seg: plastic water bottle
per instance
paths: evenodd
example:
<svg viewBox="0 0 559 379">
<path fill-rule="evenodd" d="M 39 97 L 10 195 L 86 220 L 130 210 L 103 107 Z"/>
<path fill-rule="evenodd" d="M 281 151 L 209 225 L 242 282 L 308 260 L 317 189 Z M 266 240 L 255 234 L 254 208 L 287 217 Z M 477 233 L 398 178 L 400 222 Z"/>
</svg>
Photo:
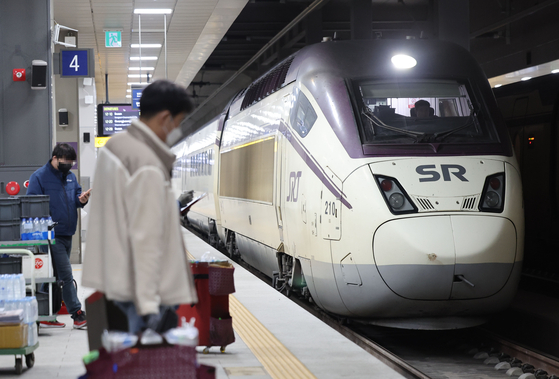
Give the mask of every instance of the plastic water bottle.
<svg viewBox="0 0 559 379">
<path fill-rule="evenodd" d="M 31 240 L 33 239 L 32 235 L 33 231 L 33 225 L 31 217 L 25 220 L 25 240 Z"/>
<path fill-rule="evenodd" d="M 7 280 L 6 275 L 0 275 L 0 300 L 5 301 L 7 298 L 7 296 L 6 291 L 7 293 L 6 284 Z"/>
<path fill-rule="evenodd" d="M 6 299 L 9 300 L 13 300 L 15 299 L 14 286 L 15 279 L 15 275 L 10 274 L 5 276 L 7 277 L 6 281 Z"/>
<path fill-rule="evenodd" d="M 20 227 L 20 239 L 23 240 L 27 240 L 27 235 L 25 225 L 26 227 L 26 222 L 25 218 L 22 218 L 22 221 Z"/>
<path fill-rule="evenodd" d="M 32 239 L 35 240 L 39 240 L 41 239 L 41 235 L 39 219 L 36 216 L 33 220 L 33 224 L 32 235 L 33 235 Z"/>
<path fill-rule="evenodd" d="M 14 291 L 15 297 L 16 299 L 20 299 L 25 298 L 26 294 L 25 289 L 25 279 L 23 275 L 24 274 L 16 274 L 15 277 Z"/>
<path fill-rule="evenodd" d="M 53 223 L 52 218 L 50 215 L 47 220 L 47 227 L 51 227 Z M 55 239 L 55 232 L 53 227 L 51 231 L 50 229 L 50 239 L 53 240 Z"/>
<path fill-rule="evenodd" d="M 39 220 L 41 235 L 41 239 L 44 240 L 48 239 L 48 229 L 47 220 L 44 219 L 46 218 L 42 218 Z"/>
<path fill-rule="evenodd" d="M 20 289 L 22 296 L 22 297 L 26 297 L 26 283 L 25 278 L 23 274 L 19 274 Z"/>
</svg>

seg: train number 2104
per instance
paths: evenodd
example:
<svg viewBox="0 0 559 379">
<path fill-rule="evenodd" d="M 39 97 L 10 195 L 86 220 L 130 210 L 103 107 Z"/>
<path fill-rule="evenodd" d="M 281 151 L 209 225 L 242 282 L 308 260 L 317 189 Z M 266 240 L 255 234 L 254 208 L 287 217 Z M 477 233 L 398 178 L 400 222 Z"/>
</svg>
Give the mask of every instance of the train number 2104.
<svg viewBox="0 0 559 379">
<path fill-rule="evenodd" d="M 336 219 L 337 217 L 337 212 L 336 205 L 334 201 L 330 202 L 331 201 L 326 201 L 325 204 L 325 215 L 330 215 L 335 217 Z"/>
</svg>

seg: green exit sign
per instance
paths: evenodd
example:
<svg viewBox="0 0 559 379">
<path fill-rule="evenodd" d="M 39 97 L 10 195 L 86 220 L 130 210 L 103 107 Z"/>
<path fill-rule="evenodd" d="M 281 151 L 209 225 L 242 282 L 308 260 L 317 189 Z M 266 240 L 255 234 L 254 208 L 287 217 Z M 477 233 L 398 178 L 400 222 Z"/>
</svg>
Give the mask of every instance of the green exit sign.
<svg viewBox="0 0 559 379">
<path fill-rule="evenodd" d="M 105 47 L 122 47 L 121 31 L 105 31 Z"/>
</svg>

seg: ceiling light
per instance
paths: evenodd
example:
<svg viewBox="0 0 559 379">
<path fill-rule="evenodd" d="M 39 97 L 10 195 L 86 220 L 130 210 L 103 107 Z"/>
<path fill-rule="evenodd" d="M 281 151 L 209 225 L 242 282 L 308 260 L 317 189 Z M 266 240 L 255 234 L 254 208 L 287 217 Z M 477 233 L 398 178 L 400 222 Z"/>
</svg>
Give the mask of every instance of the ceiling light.
<svg viewBox="0 0 559 379">
<path fill-rule="evenodd" d="M 128 77 L 131 78 L 137 78 L 146 77 L 149 76 L 147 75 L 154 76 L 148 73 L 145 74 L 128 74 Z"/>
<path fill-rule="evenodd" d="M 554 74 L 556 73 L 559 73 L 559 69 L 555 69 L 550 72 Z"/>
<path fill-rule="evenodd" d="M 141 48 L 161 48 L 162 45 L 160 44 L 141 44 Z M 134 48 L 139 48 L 140 46 L 140 44 L 132 44 L 131 47 Z"/>
<path fill-rule="evenodd" d="M 141 58 L 142 62 L 144 60 L 155 60 L 159 59 L 155 56 L 142 56 Z M 140 59 L 140 57 L 130 57 L 130 60 L 135 61 L 141 60 Z"/>
<path fill-rule="evenodd" d="M 133 82 L 128 82 L 127 85 L 144 85 L 147 83 Z"/>
<path fill-rule="evenodd" d="M 154 67 L 146 67 L 142 66 L 141 68 L 139 67 L 129 67 L 129 70 L 132 71 L 139 71 L 141 69 L 143 71 L 153 71 L 154 69 Z"/>
<path fill-rule="evenodd" d="M 134 9 L 134 13 L 137 14 L 170 14 L 172 13 L 172 9 Z"/>
<path fill-rule="evenodd" d="M 396 68 L 399 69 L 408 69 L 413 67 L 416 66 L 417 62 L 413 57 L 406 55 L 396 55 L 391 58 L 391 61 Z"/>
<path fill-rule="evenodd" d="M 130 92 L 131 92 L 131 89 L 128 89 L 125 91 Z"/>
<path fill-rule="evenodd" d="M 131 98 L 131 95 L 126 95 L 126 98 Z"/>
<path fill-rule="evenodd" d="M 497 84 L 493 87 L 496 88 L 498 88 L 502 86 L 502 84 Z"/>
<path fill-rule="evenodd" d="M 531 77 L 527 77 L 529 76 L 525 77 L 522 77 L 521 79 L 522 81 L 526 81 L 531 79 Z"/>
</svg>

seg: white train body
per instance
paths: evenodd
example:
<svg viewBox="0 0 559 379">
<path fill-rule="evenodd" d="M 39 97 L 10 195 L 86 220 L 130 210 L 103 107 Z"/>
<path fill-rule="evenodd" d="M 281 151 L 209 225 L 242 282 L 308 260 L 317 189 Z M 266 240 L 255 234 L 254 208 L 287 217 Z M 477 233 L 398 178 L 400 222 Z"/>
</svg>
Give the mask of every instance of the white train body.
<svg viewBox="0 0 559 379">
<path fill-rule="evenodd" d="M 177 192 L 195 189 L 195 195 L 208 194 L 188 212 L 188 221 L 233 248 L 233 240 L 243 260 L 278 281 L 306 293 L 324 310 L 345 317 L 364 319 L 383 325 L 416 328 L 458 328 L 482 322 L 483 316 L 500 311 L 510 303 L 517 288 L 523 256 L 524 224 L 520 175 L 506 132 L 484 75 L 466 52 L 452 45 L 430 41 L 365 41 L 324 43 L 307 47 L 271 71 L 234 98 L 222 115 L 174 147 L 178 158 L 173 180 Z M 392 54 L 403 51 L 417 59 L 417 66 L 408 70 L 395 70 L 390 63 Z M 412 101 L 430 99 L 434 115 L 424 120 L 415 120 Z"/>
</svg>

